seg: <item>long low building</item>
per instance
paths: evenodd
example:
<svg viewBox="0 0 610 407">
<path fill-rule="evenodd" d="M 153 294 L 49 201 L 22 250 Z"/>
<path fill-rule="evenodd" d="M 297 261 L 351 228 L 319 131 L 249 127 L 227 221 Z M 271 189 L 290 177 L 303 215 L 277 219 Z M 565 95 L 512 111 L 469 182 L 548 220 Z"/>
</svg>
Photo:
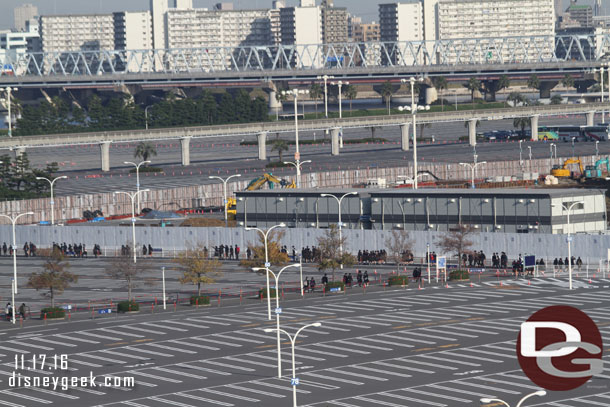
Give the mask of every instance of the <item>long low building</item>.
<svg viewBox="0 0 610 407">
<path fill-rule="evenodd" d="M 278 189 L 237 192 L 237 221 L 242 226 L 266 228 L 284 222 L 288 227 L 309 228 L 326 228 L 341 221 L 343 228 L 355 229 L 439 231 L 453 230 L 458 224 L 469 225 L 483 232 L 532 233 L 601 233 L 607 230 L 607 216 L 604 190 L 596 189 L 417 189 L 398 188 L 394 189 L 356 189 L 352 190 L 334 189 Z M 341 207 L 340 218 L 338 200 L 343 196 Z"/>
</svg>

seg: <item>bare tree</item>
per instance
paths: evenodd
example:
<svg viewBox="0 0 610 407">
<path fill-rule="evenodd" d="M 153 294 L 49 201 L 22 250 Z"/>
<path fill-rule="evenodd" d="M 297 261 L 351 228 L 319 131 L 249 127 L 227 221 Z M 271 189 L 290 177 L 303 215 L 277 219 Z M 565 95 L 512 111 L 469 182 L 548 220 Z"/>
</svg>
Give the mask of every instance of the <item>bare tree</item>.
<svg viewBox="0 0 610 407">
<path fill-rule="evenodd" d="M 413 241 L 411 240 L 408 232 L 404 230 L 392 230 L 391 237 L 388 237 L 385 242 L 386 246 L 389 250 L 389 254 L 388 258 L 398 264 L 405 262 L 412 256 L 412 251 Z"/>
<path fill-rule="evenodd" d="M 37 273 L 33 273 L 29 278 L 27 286 L 39 290 L 48 290 L 41 295 L 50 298 L 52 307 L 55 307 L 54 301 L 56 296 L 60 294 L 73 283 L 78 283 L 78 276 L 68 271 L 70 265 L 63 253 L 59 250 L 53 250 L 48 256 L 43 266 L 44 271 Z"/>
<path fill-rule="evenodd" d="M 215 282 L 214 277 L 221 274 L 221 263 L 217 260 L 208 258 L 208 250 L 204 245 L 200 244 L 194 247 L 191 247 L 174 261 L 182 267 L 183 274 L 179 281 L 183 284 L 192 284 L 197 286 L 198 296 L 201 296 L 202 285 Z"/>
<path fill-rule="evenodd" d="M 349 254 L 346 250 L 346 237 L 339 237 L 339 232 L 336 225 L 331 225 L 325 232 L 325 234 L 317 239 L 318 246 L 320 251 L 319 270 L 323 270 L 332 269 L 332 281 L 335 281 L 335 270 L 343 265 L 344 266 L 350 266 L 355 264 L 356 260 L 353 255 Z M 341 251 L 341 247 L 343 247 L 343 251 Z"/>
<path fill-rule="evenodd" d="M 469 225 L 465 225 L 459 224 L 456 229 L 452 230 L 447 234 L 439 238 L 436 243 L 445 253 L 457 254 L 458 258 L 458 269 L 461 264 L 461 260 L 462 254 L 466 252 L 468 248 L 472 247 L 473 241 L 469 238 L 477 231 Z"/>
<path fill-rule="evenodd" d="M 137 287 L 141 284 L 150 285 L 155 284 L 150 278 L 146 278 L 147 273 L 151 272 L 152 265 L 148 259 L 142 259 L 135 263 L 133 262 L 133 258 L 128 254 L 112 258 L 105 271 L 106 274 L 113 279 L 124 281 L 128 292 L 128 301 L 131 302 L 133 289 Z"/>
<path fill-rule="evenodd" d="M 272 265 L 281 267 L 287 264 L 290 259 L 287 254 L 281 251 L 281 240 L 286 232 L 275 229 L 269 235 L 267 240 L 268 256 L 269 261 Z M 262 235 L 258 232 L 258 241 L 256 244 L 251 242 L 248 243 L 248 247 L 252 253 L 252 259 L 242 259 L 239 264 L 247 268 L 263 267 L 265 263 L 265 250 L 264 239 Z"/>
</svg>

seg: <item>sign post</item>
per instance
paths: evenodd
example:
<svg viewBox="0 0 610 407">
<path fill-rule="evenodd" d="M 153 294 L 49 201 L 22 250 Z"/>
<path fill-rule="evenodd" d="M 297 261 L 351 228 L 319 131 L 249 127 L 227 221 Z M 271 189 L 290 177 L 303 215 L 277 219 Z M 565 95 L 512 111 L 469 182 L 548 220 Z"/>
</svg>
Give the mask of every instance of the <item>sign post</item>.
<svg viewBox="0 0 610 407">
<path fill-rule="evenodd" d="M 436 267 L 436 281 L 438 284 L 439 278 L 439 274 L 442 269 L 444 272 L 445 277 L 445 281 L 447 281 L 446 268 L 447 270 L 446 257 L 442 256 L 444 257 L 439 257 L 437 258 Z"/>
</svg>

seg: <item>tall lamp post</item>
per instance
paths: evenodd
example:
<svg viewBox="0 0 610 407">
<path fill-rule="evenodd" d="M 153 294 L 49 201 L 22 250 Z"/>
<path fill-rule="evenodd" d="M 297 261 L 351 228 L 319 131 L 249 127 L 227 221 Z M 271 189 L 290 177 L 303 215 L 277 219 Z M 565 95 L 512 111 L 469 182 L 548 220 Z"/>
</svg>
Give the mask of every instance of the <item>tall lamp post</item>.
<svg viewBox="0 0 610 407">
<path fill-rule="evenodd" d="M 297 407 L 297 393 L 296 386 L 300 383 L 296 377 L 295 356 L 295 346 L 298 335 L 305 329 L 311 327 L 320 327 L 321 323 L 317 322 L 315 323 L 306 325 L 301 328 L 292 336 L 289 333 L 282 329 L 274 328 L 276 329 L 270 328 L 264 329 L 264 332 L 270 333 L 276 330 L 285 334 L 289 339 L 291 343 L 292 355 L 292 375 L 291 384 L 293 387 L 293 407 Z"/>
<path fill-rule="evenodd" d="M 532 168 L 532 147 L 530 146 L 528 146 L 528 151 L 529 165 L 529 169 L 531 172 Z"/>
<path fill-rule="evenodd" d="M 0 88 L 0 90 L 4 90 L 7 94 L 7 100 L 8 120 L 8 136 L 12 138 L 12 92 L 18 90 L 18 88 L 15 88 L 7 87 L 5 88 Z M 16 282 L 15 284 L 15 288 L 17 286 Z"/>
<path fill-rule="evenodd" d="M 268 273 L 274 276 L 275 282 L 275 289 L 276 307 L 275 311 L 276 317 L 277 345 L 278 371 L 278 378 L 282 377 L 281 345 L 280 336 L 280 318 L 281 310 L 279 304 L 279 278 L 283 271 L 291 267 L 300 267 L 300 264 L 291 264 L 283 268 L 276 274 L 267 267 L 263 268 L 253 268 L 254 271 L 264 270 Z"/>
<path fill-rule="evenodd" d="M 14 293 L 17 294 L 18 292 L 17 267 L 16 254 L 17 250 L 16 239 L 16 223 L 19 218 L 23 216 L 29 215 L 33 215 L 35 212 L 29 212 L 23 213 L 18 215 L 14 217 L 8 215 L 0 214 L 0 217 L 4 217 L 10 220 L 12 224 L 13 249 L 13 264 L 14 274 L 13 278 L 14 282 Z M 13 310 L 14 308 L 14 302 L 13 304 Z"/>
<path fill-rule="evenodd" d="M 143 161 L 137 164 L 133 162 L 124 162 L 124 164 L 129 165 L 133 165 L 136 169 L 136 187 L 137 187 L 136 191 L 140 191 L 140 187 L 139 170 L 141 165 L 151 163 L 151 161 L 147 160 L 148 161 Z M 138 194 L 137 205 L 137 213 L 141 212 L 140 198 Z"/>
<path fill-rule="evenodd" d="M 475 159 L 473 164 L 467 163 L 458 163 L 461 165 L 470 168 L 471 172 L 471 188 L 475 189 L 475 183 L 476 169 L 478 166 L 486 164 L 486 161 L 481 162 L 477 162 L 476 159 L 477 156 L 475 154 Z"/>
<path fill-rule="evenodd" d="M 521 399 L 517 405 L 517 407 L 521 407 L 526 400 L 532 397 L 537 396 L 542 397 L 546 395 L 546 391 L 542 390 L 541 391 L 537 391 L 526 396 Z M 482 404 L 487 404 L 495 402 L 497 402 L 501 403 L 507 407 L 511 406 L 506 402 L 500 399 L 492 398 L 481 398 L 480 400 Z"/>
<path fill-rule="evenodd" d="M 522 146 L 523 140 L 519 140 L 519 160 L 520 166 L 523 166 L 523 162 L 522 151 L 523 153 Z"/>
<path fill-rule="evenodd" d="M 554 152 L 554 157 L 557 158 L 557 147 L 555 143 L 551 143 L 550 145 L 551 157 L 551 165 L 553 162 L 552 163 L 553 158 L 553 154 Z"/>
<path fill-rule="evenodd" d="M 418 189 L 418 185 L 416 177 L 418 173 L 417 152 L 416 127 L 416 115 L 418 110 L 430 110 L 430 105 L 420 106 L 415 103 L 414 91 L 416 82 L 423 82 L 423 78 L 416 79 L 412 76 L 409 80 L 401 79 L 402 83 L 410 82 L 411 86 L 411 106 L 402 106 L 398 107 L 399 111 L 410 111 L 412 115 L 413 137 L 413 149 L 414 171 L 414 189 Z"/>
<path fill-rule="evenodd" d="M 137 197 L 142 193 L 151 191 L 148 189 L 143 189 L 145 190 L 140 190 L 134 193 L 125 192 L 121 191 L 115 191 L 114 194 L 116 195 L 120 194 L 124 194 L 130 197 L 132 206 L 132 220 L 131 218 L 132 226 L 133 258 L 135 264 L 137 261 L 136 251 L 137 252 L 136 246 L 135 225 L 136 221 L 135 212 L 135 202 Z"/>
<path fill-rule="evenodd" d="M 261 229 L 257 228 L 250 228 L 246 227 L 245 229 L 246 231 L 255 230 L 262 234 L 264 240 L 265 258 L 265 268 L 269 268 L 271 264 L 270 264 L 268 256 L 268 237 L 270 232 L 274 229 L 280 227 L 286 227 L 286 224 L 282 223 L 270 227 L 266 232 Z M 270 293 L 269 278 L 269 274 L 265 272 L 266 276 L 267 297 L 268 307 L 268 320 L 271 320 Z"/>
<path fill-rule="evenodd" d="M 323 80 L 324 82 L 324 87 L 325 107 L 325 117 L 328 118 L 328 95 L 327 88 L 328 80 L 330 79 L 334 79 L 334 76 L 324 75 L 322 76 L 318 76 L 317 79 L 319 80 Z"/>
<path fill-rule="evenodd" d="M 282 94 L 288 96 L 293 96 L 294 102 L 295 126 L 295 143 L 296 147 L 295 158 L 297 174 L 297 178 L 296 185 L 299 189 L 301 184 L 300 159 L 299 140 L 298 117 L 298 95 L 304 95 L 309 94 L 309 90 L 292 89 L 288 91 L 282 91 Z"/>
<path fill-rule="evenodd" d="M 349 82 L 339 81 L 337 82 L 333 82 L 330 84 L 338 86 L 339 107 L 339 118 L 342 118 L 342 86 L 346 86 L 349 85 Z"/>
<path fill-rule="evenodd" d="M 146 106 L 145 111 L 145 129 L 147 130 L 149 129 L 148 118 L 148 109 L 151 107 L 153 107 L 153 105 L 148 105 L 150 106 Z"/>
<path fill-rule="evenodd" d="M 310 160 L 302 161 L 295 161 L 297 160 L 293 161 L 295 162 L 289 161 L 282 162 L 286 165 L 290 165 L 294 166 L 297 171 L 297 174 L 301 174 L 302 170 L 302 166 L 313 161 Z M 297 184 L 299 183 L 299 179 L 300 179 L 299 175 L 297 175 Z M 300 188 L 300 185 L 296 185 L 299 186 Z"/>
<path fill-rule="evenodd" d="M 345 197 L 350 196 L 357 195 L 357 192 L 349 192 L 338 198 L 337 196 L 330 194 L 321 194 L 322 197 L 326 197 L 333 198 L 337 201 L 338 205 L 338 222 L 339 230 L 340 250 L 340 254 L 343 255 L 342 229 L 343 224 L 342 223 L 342 215 L 341 206 L 342 202 Z M 341 269 L 343 269 L 343 264 L 341 264 Z"/>
<path fill-rule="evenodd" d="M 567 209 L 567 233 L 568 255 L 568 260 L 569 282 L 569 289 L 571 290 L 573 289 L 572 272 L 572 266 L 571 245 L 572 237 L 570 231 L 570 213 L 575 205 L 584 205 L 584 201 L 577 201 L 572 203 L 569 207 L 565 207 L 562 203 L 562 211 Z M 555 207 L 554 203 L 552 206 Z"/>
<path fill-rule="evenodd" d="M 225 225 L 226 226 L 228 226 L 228 216 L 227 207 L 228 203 L 227 192 L 227 185 L 228 181 L 232 178 L 239 177 L 241 177 L 241 174 L 235 174 L 223 179 L 222 177 L 216 176 L 209 176 L 209 179 L 216 179 L 220 180 L 223 184 L 224 211 Z"/>
<path fill-rule="evenodd" d="M 50 203 L 51 207 L 51 225 L 55 224 L 54 223 L 54 196 L 53 191 L 54 184 L 57 180 L 62 179 L 66 179 L 69 177 L 65 176 L 61 176 L 55 178 L 51 180 L 45 177 L 36 177 L 37 180 L 46 180 L 50 185 L 50 189 L 51 199 Z"/>
</svg>

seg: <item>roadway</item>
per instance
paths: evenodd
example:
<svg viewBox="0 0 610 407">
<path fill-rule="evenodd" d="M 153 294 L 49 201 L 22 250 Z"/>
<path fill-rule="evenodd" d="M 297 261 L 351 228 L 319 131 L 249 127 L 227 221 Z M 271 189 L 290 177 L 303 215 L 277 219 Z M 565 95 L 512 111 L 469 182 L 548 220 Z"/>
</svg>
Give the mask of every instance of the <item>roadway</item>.
<svg viewBox="0 0 610 407">
<path fill-rule="evenodd" d="M 166 188 L 204 184 L 209 182 L 207 175 L 212 174 L 242 173 L 246 179 L 253 178 L 265 171 L 265 162 L 257 160 L 258 149 L 257 145 L 239 146 L 244 137 L 232 137 L 191 141 L 191 167 L 181 167 L 180 143 L 176 141 L 156 142 L 158 155 L 151 158 L 155 166 L 163 167 L 165 174 L 143 174 L 141 182 L 143 186 L 153 188 Z M 35 167 L 43 168 L 50 160 L 59 162 L 61 175 L 67 175 L 70 179 L 56 183 L 56 191 L 58 195 L 104 192 L 132 188 L 135 181 L 128 173 L 129 168 L 123 161 L 133 161 L 134 144 L 111 144 L 110 156 L 112 172 L 106 173 L 100 172 L 100 148 L 96 145 L 86 145 L 28 150 L 28 157 Z M 339 157 L 330 156 L 330 144 L 301 145 L 301 160 L 312 160 L 313 163 L 304 167 L 304 172 L 353 168 L 405 166 L 412 162 L 412 152 L 403 152 L 400 148 L 400 130 L 397 126 L 377 128 L 376 135 L 390 141 L 385 144 L 345 144 Z M 458 123 L 440 123 L 424 129 L 423 138 L 435 137 L 435 144 L 420 144 L 418 148 L 419 159 L 423 162 L 445 162 L 450 163 L 472 159 L 473 149 L 466 143 L 455 144 L 459 137 L 467 136 L 467 128 Z M 479 160 L 493 161 L 519 158 L 519 143 L 490 143 L 482 142 L 477 145 Z M 523 157 L 527 160 L 528 146 L 532 146 L 533 158 L 550 158 L 549 144 L 540 142 L 523 142 Z M 585 123 L 584 117 L 577 115 L 572 117 L 540 118 L 540 125 L 551 124 L 580 125 Z M 478 127 L 478 132 L 502 129 L 514 129 L 512 120 L 484 122 Z M 367 129 L 345 129 L 344 140 L 369 137 L 372 133 Z M 575 155 L 590 155 L 595 153 L 594 143 L 575 143 Z M 558 143 L 558 157 L 567 157 L 573 155 L 570 143 Z M 268 135 L 268 157 L 277 161 L 277 153 L 271 151 L 270 143 L 276 136 Z M 610 143 L 601 142 L 599 146 L 600 154 L 610 154 Z M 294 173 L 287 168 L 271 171 L 283 178 Z M 314 139 L 313 132 L 300 132 L 301 140 Z M 284 155 L 289 160 L 295 150 L 293 145 Z M 316 132 L 316 140 L 323 138 L 323 134 Z M 601 122 L 601 116 L 597 115 L 594 122 Z M 286 139 L 294 136 L 282 135 Z M 244 140 L 254 141 L 252 137 Z"/>
<path fill-rule="evenodd" d="M 610 340 L 610 301 L 604 288 L 580 288 L 570 292 L 562 284 L 543 282 L 530 285 L 523 281 L 507 286 L 483 285 L 448 288 L 399 289 L 344 295 L 310 295 L 304 300 L 283 300 L 281 326 L 292 334 L 306 324 L 321 322 L 322 326 L 309 328 L 299 336 L 296 349 L 299 406 L 361 407 L 382 405 L 391 407 L 480 405 L 480 397 L 498 397 L 514 405 L 522 396 L 538 389 L 520 370 L 515 353 L 515 343 L 520 324 L 540 308 L 560 303 L 575 306 L 586 312 L 599 325 L 605 344 Z M 192 309 L 148 315 L 144 313 L 102 317 L 92 320 L 50 322 L 47 326 L 35 324 L 19 329 L 5 326 L 0 335 L 2 342 L 0 349 L 0 405 L 11 407 L 36 407 L 42 404 L 66 407 L 115 407 L 286 406 L 291 404 L 290 369 L 290 347 L 282 340 L 283 378 L 277 378 L 276 337 L 262 330 L 276 325 L 267 319 L 266 307 L 255 300 L 248 300 L 246 304 L 217 308 Z M 15 372 L 14 355 L 24 355 L 27 368 L 33 354 L 44 354 L 50 359 L 54 355 L 67 355 L 68 371 L 52 369 L 18 371 L 23 375 L 57 378 L 95 375 L 98 387 L 62 389 L 9 387 L 8 378 Z M 529 401 L 528 405 L 574 407 L 609 406 L 608 367 L 602 373 L 577 390 L 549 394 Z M 98 386 L 107 378 L 135 378 L 135 387 L 110 388 Z"/>
</svg>

